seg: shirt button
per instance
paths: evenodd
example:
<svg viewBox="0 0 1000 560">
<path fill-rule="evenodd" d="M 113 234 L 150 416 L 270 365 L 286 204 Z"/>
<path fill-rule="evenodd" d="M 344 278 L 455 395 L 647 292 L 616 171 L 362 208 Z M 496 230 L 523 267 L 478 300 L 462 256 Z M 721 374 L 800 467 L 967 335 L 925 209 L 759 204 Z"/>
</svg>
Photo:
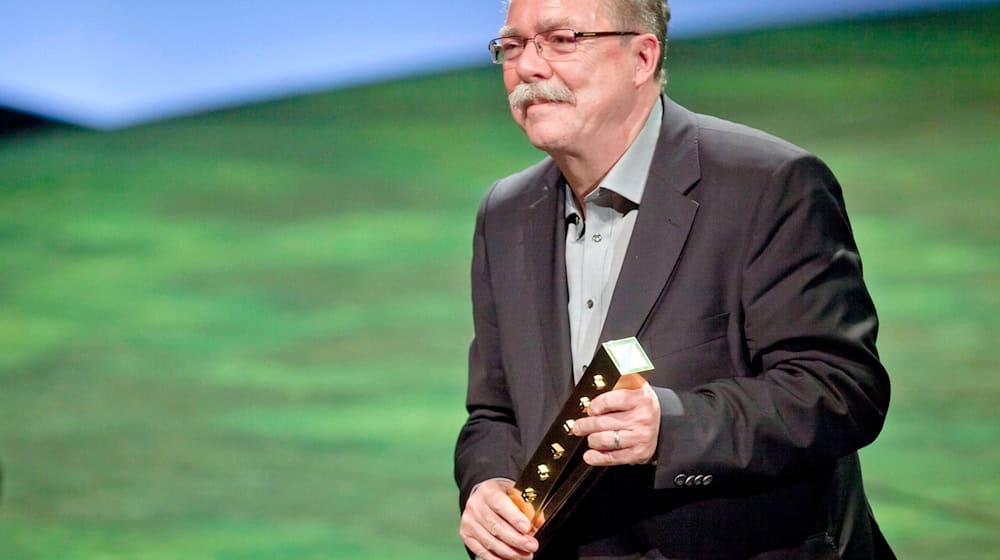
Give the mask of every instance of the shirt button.
<svg viewBox="0 0 1000 560">
<path fill-rule="evenodd" d="M 593 308 L 594 304 L 594 302 L 592 299 L 588 299 L 586 303 L 587 308 L 589 309 Z"/>
<path fill-rule="evenodd" d="M 592 240 L 596 243 L 598 243 L 602 241 L 602 235 L 598 233 L 592 236 Z"/>
</svg>

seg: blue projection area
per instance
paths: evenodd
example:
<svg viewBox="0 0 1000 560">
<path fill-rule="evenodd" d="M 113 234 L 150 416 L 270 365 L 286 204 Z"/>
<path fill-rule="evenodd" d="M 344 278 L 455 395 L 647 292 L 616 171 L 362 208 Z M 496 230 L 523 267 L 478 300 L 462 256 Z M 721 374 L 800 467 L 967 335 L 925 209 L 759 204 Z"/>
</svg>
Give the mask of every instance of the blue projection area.
<svg viewBox="0 0 1000 560">
<path fill-rule="evenodd" d="M 201 110 L 452 67 L 487 63 L 486 42 L 502 23 L 503 14 L 500 0 L 462 0 L 386 1 L 375 3 L 320 0 L 277 3 L 269 1 L 176 0 L 172 2 L 121 2 L 89 0 L 16 0 L 0 4 L 4 32 L 0 36 L 0 106 L 97 128 L 114 128 Z M 807 21 L 919 9 L 995 3 L 983 0 L 823 0 L 674 0 L 671 33 L 674 38 Z"/>
</svg>

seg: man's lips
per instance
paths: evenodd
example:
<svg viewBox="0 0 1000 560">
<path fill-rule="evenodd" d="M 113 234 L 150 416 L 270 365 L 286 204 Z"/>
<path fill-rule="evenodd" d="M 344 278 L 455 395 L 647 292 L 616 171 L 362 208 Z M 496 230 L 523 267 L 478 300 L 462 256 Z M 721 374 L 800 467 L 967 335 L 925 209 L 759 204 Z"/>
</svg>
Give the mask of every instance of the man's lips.
<svg viewBox="0 0 1000 560">
<path fill-rule="evenodd" d="M 535 106 L 553 105 L 562 103 L 564 102 L 547 99 L 537 99 L 529 102 L 524 106 L 525 110 Z"/>
</svg>

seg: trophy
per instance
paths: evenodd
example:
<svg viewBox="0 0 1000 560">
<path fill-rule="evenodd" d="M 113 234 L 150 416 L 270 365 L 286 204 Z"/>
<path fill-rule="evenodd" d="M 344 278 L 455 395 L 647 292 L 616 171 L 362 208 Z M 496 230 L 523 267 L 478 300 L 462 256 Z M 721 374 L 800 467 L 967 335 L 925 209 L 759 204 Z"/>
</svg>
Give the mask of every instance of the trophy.
<svg viewBox="0 0 1000 560">
<path fill-rule="evenodd" d="M 653 370 L 653 365 L 635 337 L 604 342 L 598 349 L 586 370 L 513 487 L 508 490 L 509 497 L 531 521 L 536 538 L 541 541 L 548 528 L 567 515 L 573 498 L 579 497 L 592 482 L 595 469 L 583 461 L 582 457 L 587 448 L 582 438 L 571 434 L 576 419 L 586 416 L 591 400 L 604 393 L 616 389 L 638 389 L 644 384 L 646 375 Z"/>
</svg>

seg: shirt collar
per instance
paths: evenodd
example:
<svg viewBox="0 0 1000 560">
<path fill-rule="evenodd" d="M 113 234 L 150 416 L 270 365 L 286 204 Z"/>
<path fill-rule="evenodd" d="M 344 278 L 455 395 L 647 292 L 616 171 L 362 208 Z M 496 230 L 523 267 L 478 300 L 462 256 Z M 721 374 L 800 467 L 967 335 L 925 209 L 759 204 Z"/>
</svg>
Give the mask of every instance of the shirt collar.
<svg viewBox="0 0 1000 560">
<path fill-rule="evenodd" d="M 588 195 L 587 199 L 607 195 L 600 190 L 611 191 L 619 195 L 637 206 L 641 203 L 661 126 L 663 113 L 662 100 L 659 96 L 653 105 L 642 129 L 633 142 L 604 178 L 598 188 Z M 566 192 L 565 216 L 569 218 L 578 214 L 575 198 L 568 184 L 563 181 Z"/>
</svg>

